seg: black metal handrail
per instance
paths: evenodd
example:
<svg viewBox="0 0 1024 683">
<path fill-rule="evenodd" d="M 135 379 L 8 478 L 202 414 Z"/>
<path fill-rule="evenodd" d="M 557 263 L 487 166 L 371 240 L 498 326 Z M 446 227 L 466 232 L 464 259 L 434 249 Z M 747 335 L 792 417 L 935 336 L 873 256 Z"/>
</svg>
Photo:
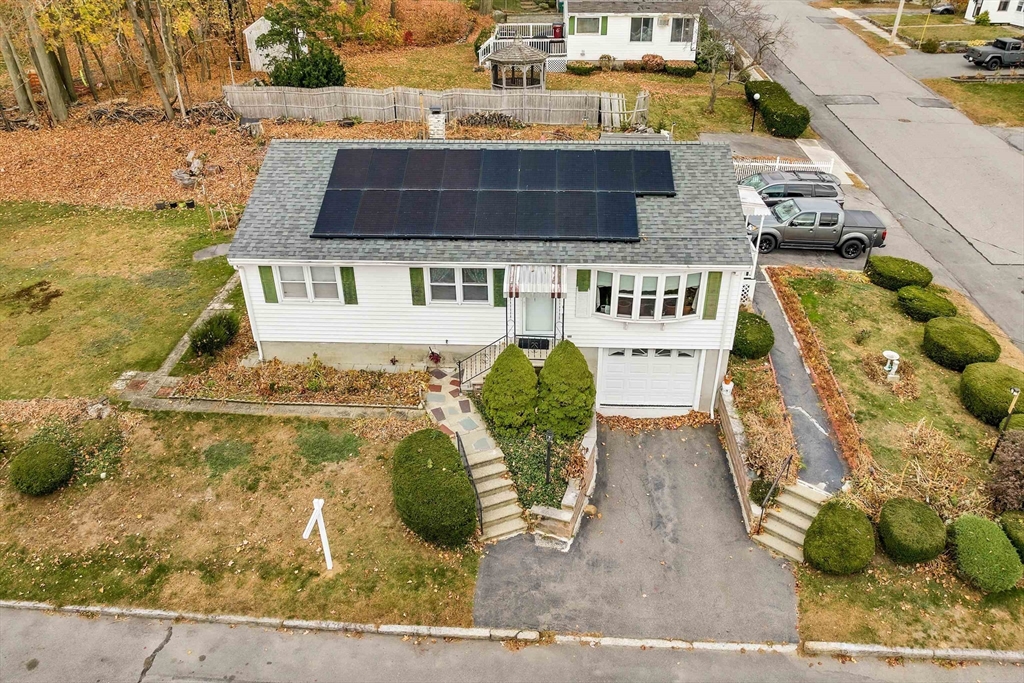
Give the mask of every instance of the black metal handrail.
<svg viewBox="0 0 1024 683">
<path fill-rule="evenodd" d="M 491 367 L 503 348 L 497 348 L 508 340 L 504 335 L 492 343 L 461 359 L 456 359 L 458 378 L 461 384 L 469 381 L 481 374 Z"/>
<path fill-rule="evenodd" d="M 782 467 L 776 476 L 769 490 L 761 503 L 761 511 L 753 535 L 758 535 L 761 531 L 763 521 L 767 509 L 767 505 L 783 476 L 788 473 L 795 453 L 791 452 L 784 462 Z"/>
<path fill-rule="evenodd" d="M 457 446 L 464 469 L 473 489 L 475 496 L 478 524 L 481 534 L 483 533 L 483 512 L 481 498 L 474 479 L 472 473 L 461 435 L 456 432 L 456 438 Z"/>
</svg>

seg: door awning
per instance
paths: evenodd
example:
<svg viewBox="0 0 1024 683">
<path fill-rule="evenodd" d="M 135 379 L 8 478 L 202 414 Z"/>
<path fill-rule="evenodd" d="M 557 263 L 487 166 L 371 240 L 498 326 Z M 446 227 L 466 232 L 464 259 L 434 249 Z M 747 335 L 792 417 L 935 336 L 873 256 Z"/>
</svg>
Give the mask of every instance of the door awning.
<svg viewBox="0 0 1024 683">
<path fill-rule="evenodd" d="M 512 298 L 518 297 L 522 294 L 548 294 L 558 299 L 565 295 L 565 266 L 527 265 L 513 265 L 508 268 L 505 286 L 506 296 Z"/>
</svg>

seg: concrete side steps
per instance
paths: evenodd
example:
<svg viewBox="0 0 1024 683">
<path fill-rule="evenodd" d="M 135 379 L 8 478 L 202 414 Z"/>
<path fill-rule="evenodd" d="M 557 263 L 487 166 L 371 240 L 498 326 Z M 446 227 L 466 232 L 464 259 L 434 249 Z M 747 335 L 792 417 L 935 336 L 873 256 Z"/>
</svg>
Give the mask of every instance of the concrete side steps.
<svg viewBox="0 0 1024 683">
<path fill-rule="evenodd" d="M 807 530 L 812 520 L 805 515 L 784 509 L 770 510 L 766 516 L 766 519 L 770 518 L 775 519 L 784 523 L 803 533 Z"/>
<path fill-rule="evenodd" d="M 762 533 L 754 537 L 755 540 L 772 550 L 796 562 L 802 563 L 804 559 L 802 547 L 796 545 L 772 535 Z"/>
<path fill-rule="evenodd" d="M 492 478 L 482 482 L 476 481 L 476 487 L 477 491 L 481 497 L 483 497 L 502 490 L 512 488 L 512 480 L 505 478 Z"/>
<path fill-rule="evenodd" d="M 820 505 L 800 496 L 791 493 L 789 487 L 776 498 L 775 504 L 783 508 L 791 510 L 804 515 L 811 520 L 816 516 L 820 508 Z"/>
<path fill-rule="evenodd" d="M 504 468 L 503 453 L 497 449 L 490 449 L 485 451 L 481 451 L 476 453 L 467 453 L 467 459 L 470 465 L 471 469 L 474 473 L 478 467 L 501 463 Z M 475 480 L 478 478 L 474 475 Z"/>
<path fill-rule="evenodd" d="M 484 512 L 492 508 L 500 507 L 508 503 L 517 502 L 518 498 L 517 494 L 510 489 L 505 489 L 486 495 L 481 495 L 480 501 Z"/>
<path fill-rule="evenodd" d="M 797 483 L 786 487 L 786 491 L 793 494 L 812 501 L 820 506 L 829 500 L 831 495 L 817 488 L 799 481 Z"/>
<path fill-rule="evenodd" d="M 491 462 L 493 463 L 483 465 L 471 466 L 474 481 L 479 485 L 491 479 L 506 477 L 508 470 L 503 462 Z"/>
<path fill-rule="evenodd" d="M 483 522 L 485 534 L 493 525 L 498 524 L 510 519 L 518 519 L 522 520 L 521 508 L 515 504 L 507 504 L 501 506 L 483 510 Z"/>
<path fill-rule="evenodd" d="M 805 537 L 805 533 L 787 524 L 781 522 L 769 515 L 762 524 L 762 532 L 774 536 L 791 543 L 802 547 Z"/>
<path fill-rule="evenodd" d="M 516 518 L 511 518 L 494 525 L 484 524 L 484 532 L 480 538 L 484 541 L 496 541 L 523 533 L 527 531 L 527 526 L 525 521 L 520 516 Z"/>
</svg>

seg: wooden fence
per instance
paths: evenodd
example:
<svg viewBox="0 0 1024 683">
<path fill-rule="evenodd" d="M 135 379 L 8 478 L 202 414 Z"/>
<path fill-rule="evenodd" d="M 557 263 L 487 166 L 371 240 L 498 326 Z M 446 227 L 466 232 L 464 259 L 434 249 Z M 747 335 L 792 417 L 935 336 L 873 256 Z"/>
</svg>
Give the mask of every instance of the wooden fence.
<svg viewBox="0 0 1024 683">
<path fill-rule="evenodd" d="M 223 86 L 226 102 L 241 117 L 255 119 L 287 118 L 335 121 L 350 118 L 379 122 L 425 122 L 431 107 L 439 106 L 448 122 L 477 112 L 501 112 L 529 124 L 578 125 L 584 124 L 616 129 L 632 123 L 646 123 L 650 95 L 641 91 L 634 109 L 627 109 L 625 95 L 618 93 L 605 93 L 582 91 L 539 91 L 519 92 L 461 89 L 438 91 L 396 87 L 379 90 L 364 88 L 335 87 L 316 89 L 281 87 Z"/>
</svg>

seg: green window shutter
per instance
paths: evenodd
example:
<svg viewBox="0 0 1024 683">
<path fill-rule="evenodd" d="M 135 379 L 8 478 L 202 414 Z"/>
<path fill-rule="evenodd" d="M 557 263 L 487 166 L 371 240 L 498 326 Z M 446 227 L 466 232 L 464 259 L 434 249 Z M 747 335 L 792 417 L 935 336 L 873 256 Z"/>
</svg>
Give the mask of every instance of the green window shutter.
<svg viewBox="0 0 1024 683">
<path fill-rule="evenodd" d="M 341 267 L 341 279 L 345 305 L 353 305 L 358 304 L 358 301 L 354 271 L 353 267 Z"/>
<path fill-rule="evenodd" d="M 591 272 L 590 270 L 577 270 L 576 282 L 578 292 L 587 292 L 590 290 Z"/>
<path fill-rule="evenodd" d="M 576 19 L 574 16 L 570 16 L 569 18 L 568 35 L 575 35 L 575 27 Z"/>
<path fill-rule="evenodd" d="M 719 302 L 722 278 L 722 271 L 708 272 L 708 279 L 705 296 L 705 302 L 703 314 L 703 319 L 708 320 L 712 320 L 716 319 Z"/>
<path fill-rule="evenodd" d="M 608 23 L 608 16 L 602 16 L 600 23 L 600 35 L 607 35 Z"/>
<path fill-rule="evenodd" d="M 501 268 L 492 270 L 493 288 L 493 305 L 496 307 L 506 307 L 506 300 L 503 287 L 504 281 L 505 269 Z"/>
<path fill-rule="evenodd" d="M 259 266 L 259 271 L 264 297 L 265 303 L 278 303 L 278 299 L 277 294 L 273 270 L 272 266 Z"/>
<path fill-rule="evenodd" d="M 423 268 L 409 268 L 412 294 L 412 304 L 415 306 L 425 306 L 426 303 Z"/>
</svg>

